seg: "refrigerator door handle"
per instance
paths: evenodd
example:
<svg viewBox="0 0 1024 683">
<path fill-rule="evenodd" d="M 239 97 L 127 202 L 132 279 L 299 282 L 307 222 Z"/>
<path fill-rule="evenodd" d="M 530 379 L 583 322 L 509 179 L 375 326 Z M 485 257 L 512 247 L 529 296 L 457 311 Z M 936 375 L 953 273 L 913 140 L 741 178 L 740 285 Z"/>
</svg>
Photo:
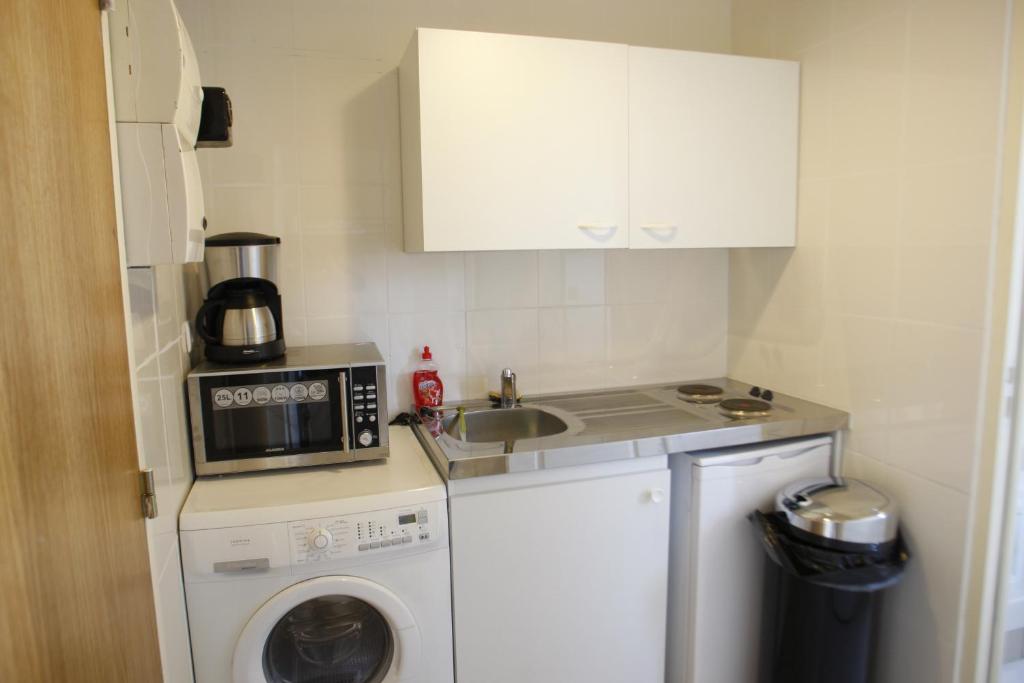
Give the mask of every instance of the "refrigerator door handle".
<svg viewBox="0 0 1024 683">
<path fill-rule="evenodd" d="M 814 451 L 818 447 L 809 447 L 794 452 L 788 453 L 782 453 L 778 454 L 779 459 L 786 460 L 798 457 L 805 455 L 810 452 Z"/>
<path fill-rule="evenodd" d="M 698 464 L 697 466 L 706 469 L 716 468 L 751 467 L 762 463 L 767 456 L 762 456 L 744 460 L 719 463 Z"/>
</svg>

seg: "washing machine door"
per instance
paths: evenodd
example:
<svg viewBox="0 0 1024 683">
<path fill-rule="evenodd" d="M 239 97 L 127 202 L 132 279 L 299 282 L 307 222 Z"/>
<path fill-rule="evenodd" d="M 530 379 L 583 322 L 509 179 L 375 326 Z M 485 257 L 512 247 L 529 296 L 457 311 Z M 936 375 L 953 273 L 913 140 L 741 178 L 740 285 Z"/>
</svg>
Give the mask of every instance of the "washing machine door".
<svg viewBox="0 0 1024 683">
<path fill-rule="evenodd" d="M 234 683 L 389 683 L 415 677 L 420 655 L 420 635 L 411 612 L 390 590 L 362 578 L 333 576 L 311 579 L 285 589 L 266 602 L 248 621 L 237 642 L 233 662 Z"/>
</svg>

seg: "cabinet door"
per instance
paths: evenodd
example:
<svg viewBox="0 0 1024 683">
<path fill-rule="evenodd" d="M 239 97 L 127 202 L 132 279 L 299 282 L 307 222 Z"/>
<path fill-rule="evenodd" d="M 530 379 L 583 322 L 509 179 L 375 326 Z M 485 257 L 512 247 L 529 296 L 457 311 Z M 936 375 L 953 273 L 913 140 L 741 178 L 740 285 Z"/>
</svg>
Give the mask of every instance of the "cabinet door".
<svg viewBox="0 0 1024 683">
<path fill-rule="evenodd" d="M 405 169 L 405 202 L 417 205 L 406 212 L 407 250 L 442 251 L 625 247 L 629 240 L 627 226 L 627 52 L 627 46 L 581 41 L 443 30 L 418 29 L 417 66 L 408 54 L 402 66 L 403 163 L 414 167 Z M 418 75 L 415 93 L 408 71 L 414 69 Z"/>
<path fill-rule="evenodd" d="M 799 65 L 794 62 L 650 48 L 629 47 L 630 248 L 795 246 L 799 76 Z"/>
<path fill-rule="evenodd" d="M 452 497 L 451 514 L 456 668 L 459 680 L 468 683 L 563 683 L 574 681 L 593 683 L 663 683 L 664 672 L 670 474 L 668 469 L 614 477 Z"/>
</svg>

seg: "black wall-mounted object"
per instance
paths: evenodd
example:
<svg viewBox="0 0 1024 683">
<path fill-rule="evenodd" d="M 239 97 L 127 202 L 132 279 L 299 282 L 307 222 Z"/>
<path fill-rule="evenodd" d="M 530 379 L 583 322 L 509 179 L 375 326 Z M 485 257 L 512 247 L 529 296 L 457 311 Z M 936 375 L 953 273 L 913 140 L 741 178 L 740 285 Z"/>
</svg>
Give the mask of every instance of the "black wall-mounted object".
<svg viewBox="0 0 1024 683">
<path fill-rule="evenodd" d="M 207 147 L 228 147 L 232 145 L 231 131 L 233 119 L 231 100 L 223 87 L 203 87 L 204 96 L 197 139 L 196 148 Z"/>
</svg>

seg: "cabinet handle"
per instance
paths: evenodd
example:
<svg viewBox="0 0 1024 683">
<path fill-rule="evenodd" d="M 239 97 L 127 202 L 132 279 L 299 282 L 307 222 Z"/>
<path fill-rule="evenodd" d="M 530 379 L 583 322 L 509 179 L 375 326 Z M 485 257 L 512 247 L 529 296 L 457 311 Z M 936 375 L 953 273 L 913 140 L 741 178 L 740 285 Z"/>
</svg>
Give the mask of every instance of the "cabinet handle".
<svg viewBox="0 0 1024 683">
<path fill-rule="evenodd" d="M 577 226 L 579 229 L 589 233 L 591 237 L 598 241 L 607 241 L 614 235 L 618 228 L 617 224 L 598 224 L 582 223 Z"/>
<path fill-rule="evenodd" d="M 639 227 L 650 235 L 653 239 L 664 242 L 667 242 L 673 239 L 679 227 L 672 224 L 664 224 L 654 223 L 652 224 L 644 224 Z"/>
<path fill-rule="evenodd" d="M 665 493 L 663 489 L 658 488 L 652 489 L 647 492 L 647 496 L 649 501 L 656 504 L 661 503 L 664 499 Z"/>
</svg>

